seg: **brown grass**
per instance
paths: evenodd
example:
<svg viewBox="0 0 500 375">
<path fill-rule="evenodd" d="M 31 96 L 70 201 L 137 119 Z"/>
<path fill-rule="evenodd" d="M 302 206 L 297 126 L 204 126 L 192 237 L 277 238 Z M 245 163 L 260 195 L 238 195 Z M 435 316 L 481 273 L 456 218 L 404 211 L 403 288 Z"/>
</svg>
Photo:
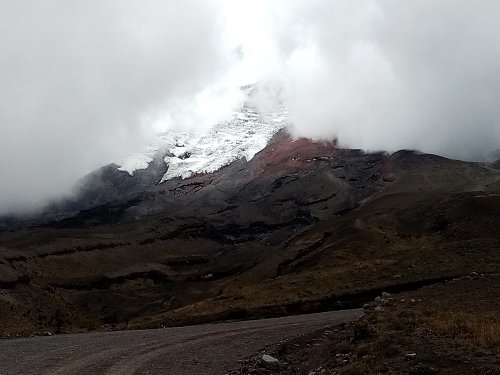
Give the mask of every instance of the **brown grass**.
<svg viewBox="0 0 500 375">
<path fill-rule="evenodd" d="M 422 322 L 433 331 L 441 335 L 455 340 L 459 340 L 463 343 L 469 343 L 487 348 L 500 347 L 500 322 L 497 315 L 489 314 L 475 314 L 460 312 L 455 312 L 447 311 L 445 312 L 434 312 L 428 316 L 421 317 Z"/>
</svg>

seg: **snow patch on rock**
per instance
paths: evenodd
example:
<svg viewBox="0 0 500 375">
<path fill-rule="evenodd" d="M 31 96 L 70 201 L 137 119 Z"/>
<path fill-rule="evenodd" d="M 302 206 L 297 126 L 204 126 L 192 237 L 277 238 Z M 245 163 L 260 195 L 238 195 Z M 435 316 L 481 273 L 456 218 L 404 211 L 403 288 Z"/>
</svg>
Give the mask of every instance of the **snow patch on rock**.
<svg viewBox="0 0 500 375">
<path fill-rule="evenodd" d="M 187 178 L 200 173 L 211 173 L 239 159 L 244 158 L 249 161 L 260 151 L 265 148 L 270 140 L 278 131 L 287 126 L 288 122 L 288 111 L 286 105 L 282 103 L 276 107 L 274 111 L 262 113 L 254 106 L 248 102 L 243 104 L 239 110 L 235 112 L 229 120 L 217 124 L 203 134 L 196 135 L 190 132 L 173 130 L 159 134 L 155 144 L 151 145 L 148 151 L 131 155 L 121 166 L 118 170 L 127 171 L 131 176 L 137 170 L 147 168 L 154 158 L 160 152 L 165 155 L 164 159 L 168 166 L 168 170 L 160 182 L 175 178 Z"/>
<path fill-rule="evenodd" d="M 245 104 L 230 120 L 216 125 L 205 134 L 198 137 L 185 133 L 176 134 L 175 143 L 170 141 L 173 146 L 169 147 L 165 161 L 169 166 L 167 173 L 163 177 L 162 182 L 176 177 L 187 178 L 200 173 L 210 173 L 230 164 L 234 161 L 243 158 L 250 160 L 267 145 L 269 141 L 278 131 L 286 126 L 288 119 L 286 107 L 282 106 L 279 111 L 273 113 L 261 114 L 255 109 Z"/>
</svg>

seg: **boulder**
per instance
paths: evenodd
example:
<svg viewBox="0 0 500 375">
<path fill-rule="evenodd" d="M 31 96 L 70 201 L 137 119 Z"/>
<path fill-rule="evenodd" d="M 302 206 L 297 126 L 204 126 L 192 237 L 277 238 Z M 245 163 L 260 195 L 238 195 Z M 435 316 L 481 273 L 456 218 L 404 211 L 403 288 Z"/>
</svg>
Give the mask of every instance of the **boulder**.
<svg viewBox="0 0 500 375">
<path fill-rule="evenodd" d="M 269 355 L 265 354 L 261 357 L 261 366 L 271 370 L 275 370 L 280 368 L 281 366 L 281 364 L 279 360 Z"/>
</svg>

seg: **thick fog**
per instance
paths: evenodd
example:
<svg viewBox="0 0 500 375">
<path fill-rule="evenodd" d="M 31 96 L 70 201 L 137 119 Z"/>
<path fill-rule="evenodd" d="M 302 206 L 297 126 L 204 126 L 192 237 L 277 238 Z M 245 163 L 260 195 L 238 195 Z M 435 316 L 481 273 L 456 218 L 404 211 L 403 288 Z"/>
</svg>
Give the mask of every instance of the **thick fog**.
<svg viewBox="0 0 500 375">
<path fill-rule="evenodd" d="M 500 107 L 496 103 L 500 96 L 500 34 L 500 3 L 488 0 L 476 1 L 431 0 L 405 1 L 389 0 L 356 2 L 357 6 L 347 1 L 318 2 L 298 10 L 295 24 L 304 28 L 311 37 L 306 40 L 307 44 L 292 51 L 288 58 L 291 100 L 297 134 L 329 137 L 334 133 L 345 145 L 371 149 L 397 150 L 403 148 L 413 148 L 457 158 L 483 159 L 500 146 Z"/>
<path fill-rule="evenodd" d="M 142 146 L 149 133 L 144 117 L 176 98 L 181 99 L 197 92 L 213 82 L 227 62 L 222 53 L 220 10 L 205 0 L 164 1 L 102 0 L 79 1 L 67 0 L 1 0 L 0 5 L 0 179 L 0 212 L 37 206 L 46 200 L 69 192 L 76 180 L 98 166 L 118 160 L 125 154 Z"/>
<path fill-rule="evenodd" d="M 275 88 L 289 104 L 292 134 L 320 139 L 337 137 L 343 146 L 377 150 L 415 149 L 468 160 L 483 160 L 500 148 L 500 26 L 500 3 L 494 0 L 463 1 L 459 0 L 258 0 L 148 0 L 144 1 L 0 0 L 0 212 L 33 208 L 49 199 L 68 194 L 76 180 L 99 165 L 120 160 L 129 152 L 141 149 L 155 131 L 178 126 L 202 131 L 219 118 L 227 116 L 240 99 L 238 85 L 256 82 Z M 259 101 L 266 107 L 267 99 Z"/>
<path fill-rule="evenodd" d="M 261 12 L 268 15 L 266 45 L 271 45 L 270 67 L 263 78 L 276 80 L 284 89 L 284 95 L 289 101 L 294 133 L 298 136 L 321 138 L 337 137 L 342 145 L 373 150 L 392 150 L 410 148 L 468 160 L 482 160 L 489 157 L 494 150 L 500 148 L 500 106 L 496 104 L 500 96 L 500 3 L 493 0 L 466 1 L 446 0 L 399 1 L 395 0 L 338 0 L 332 1 L 310 0 L 306 1 L 273 1 L 261 2 Z M 268 53 L 252 46 L 248 51 L 259 56 L 258 60 Z"/>
</svg>

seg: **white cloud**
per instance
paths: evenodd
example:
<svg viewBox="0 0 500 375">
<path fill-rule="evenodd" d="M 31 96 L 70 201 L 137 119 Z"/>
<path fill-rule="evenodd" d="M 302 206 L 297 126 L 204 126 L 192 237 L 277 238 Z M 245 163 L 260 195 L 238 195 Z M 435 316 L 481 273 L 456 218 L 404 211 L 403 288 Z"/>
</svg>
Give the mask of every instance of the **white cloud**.
<svg viewBox="0 0 500 375">
<path fill-rule="evenodd" d="M 289 101 L 295 135 L 317 138 L 338 137 L 341 143 L 349 147 L 394 150 L 402 148 L 414 148 L 458 158 L 478 159 L 499 148 L 500 138 L 500 73 L 500 30 L 498 26 L 500 3 L 494 0 L 463 1 L 449 0 L 252 0 L 147 0 L 143 1 L 125 0 L 0 0 L 0 177 L 0 212 L 30 208 L 68 192 L 78 178 L 99 165 L 118 160 L 129 151 L 138 149 L 154 131 L 170 126 L 204 129 L 225 116 L 240 99 L 237 89 L 239 85 L 259 81 L 278 91 Z"/>
<path fill-rule="evenodd" d="M 16 1 L 1 0 L 0 5 L 0 151 L 0 174 L 2 181 L 0 192 L 0 211 L 32 207 L 68 192 L 75 181 L 85 173 L 103 164 L 114 161 L 144 142 L 145 133 L 140 124 L 145 114 L 167 105 L 174 98 L 183 98 L 199 91 L 216 80 L 218 73 L 226 69 L 226 55 L 222 48 L 222 26 L 218 7 L 201 0 L 163 1 L 158 0 L 136 1 L 131 0 L 89 1 L 56 0 Z"/>
<path fill-rule="evenodd" d="M 290 101 L 291 114 L 296 135 L 320 138 L 327 137 L 338 137 L 341 143 L 349 147 L 394 150 L 402 148 L 415 148 L 452 157 L 468 159 L 482 159 L 498 147 L 500 142 L 500 107 L 494 103 L 500 95 L 500 44 L 496 43 L 500 36 L 497 20 L 500 15 L 500 4 L 493 0 L 482 0 L 474 3 L 445 0 L 432 1 L 362 0 L 354 2 L 347 0 L 326 1 L 318 0 L 290 2 L 283 17 L 279 11 L 284 2 L 271 0 L 267 3 L 269 12 L 274 14 L 272 34 L 278 50 L 273 53 L 280 57 L 278 67 L 273 66 L 273 72 L 278 71 L 285 88 L 284 92 Z"/>
</svg>

